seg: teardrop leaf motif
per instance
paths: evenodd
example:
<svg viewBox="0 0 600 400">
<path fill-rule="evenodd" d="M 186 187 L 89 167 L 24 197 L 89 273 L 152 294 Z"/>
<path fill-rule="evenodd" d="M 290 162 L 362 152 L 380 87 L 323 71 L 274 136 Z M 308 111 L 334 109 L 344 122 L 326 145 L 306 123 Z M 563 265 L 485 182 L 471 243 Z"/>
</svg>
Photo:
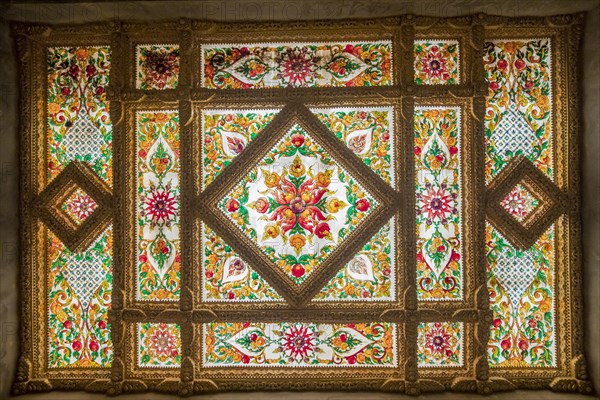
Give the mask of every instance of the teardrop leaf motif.
<svg viewBox="0 0 600 400">
<path fill-rule="evenodd" d="M 149 169 L 155 173 L 158 177 L 162 177 L 173 167 L 175 156 L 169 145 L 165 141 L 161 135 L 154 143 L 148 152 L 146 160 Z"/>
<path fill-rule="evenodd" d="M 342 52 L 335 56 L 327 63 L 326 68 L 337 80 L 344 82 L 350 81 L 365 71 L 369 66 L 360 59 L 352 54 L 347 52 Z"/>
<path fill-rule="evenodd" d="M 262 80 L 268 71 L 268 66 L 258 57 L 254 55 L 248 55 L 241 58 L 224 70 L 236 79 L 247 84 L 254 85 Z"/>
<path fill-rule="evenodd" d="M 450 260 L 452 252 L 452 248 L 449 242 L 443 237 L 439 231 L 436 231 L 428 240 L 424 242 L 421 250 L 426 262 L 438 276 L 445 268 Z"/>
<path fill-rule="evenodd" d="M 347 270 L 350 277 L 357 280 L 370 281 L 374 279 L 373 272 L 373 266 L 371 261 L 366 255 L 360 254 L 354 257 L 347 265 Z"/>
<path fill-rule="evenodd" d="M 367 153 L 371 150 L 372 136 L 373 132 L 373 128 L 366 128 L 368 129 L 357 130 L 347 135 L 346 139 L 346 143 L 349 148 L 356 154 L 362 155 Z"/>
<path fill-rule="evenodd" d="M 343 327 L 333 332 L 329 339 L 332 343 L 332 348 L 335 353 L 343 357 L 348 357 L 358 353 L 370 344 L 374 342 L 353 328 Z"/>
<path fill-rule="evenodd" d="M 233 348 L 241 353 L 250 357 L 255 357 L 261 354 L 267 345 L 267 337 L 260 328 L 251 326 L 243 329 L 235 334 L 225 342 L 230 344 Z"/>
<path fill-rule="evenodd" d="M 172 264 L 176 256 L 176 252 L 172 243 L 168 241 L 161 232 L 148 247 L 148 259 L 150 263 L 161 276 L 166 271 L 167 271 Z"/>
<path fill-rule="evenodd" d="M 450 160 L 450 152 L 444 141 L 439 136 L 435 130 L 433 134 L 423 148 L 421 159 L 422 163 L 428 168 L 431 169 L 434 174 L 447 167 Z"/>
<path fill-rule="evenodd" d="M 222 147 L 225 154 L 230 157 L 235 157 L 241 153 L 245 148 L 247 143 L 247 139 L 241 134 L 237 132 L 227 131 L 221 131 L 221 135 Z"/>
<path fill-rule="evenodd" d="M 246 278 L 249 272 L 246 263 L 237 257 L 229 257 L 224 264 L 224 269 L 223 274 L 222 283 L 228 283 L 233 282 L 240 281 Z"/>
</svg>

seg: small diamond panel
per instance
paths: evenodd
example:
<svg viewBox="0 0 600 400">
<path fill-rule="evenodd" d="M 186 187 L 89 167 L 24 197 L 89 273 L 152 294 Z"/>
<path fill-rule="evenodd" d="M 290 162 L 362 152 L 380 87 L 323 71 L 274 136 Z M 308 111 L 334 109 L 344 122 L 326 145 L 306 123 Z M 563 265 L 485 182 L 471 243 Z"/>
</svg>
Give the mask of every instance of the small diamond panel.
<svg viewBox="0 0 600 400">
<path fill-rule="evenodd" d="M 460 83 L 459 70 L 459 45 L 458 41 L 420 40 L 414 42 L 414 55 L 415 59 L 414 68 L 414 80 L 416 84 L 438 85 L 436 84 L 449 85 Z"/>
<path fill-rule="evenodd" d="M 464 330 L 462 322 L 423 322 L 418 325 L 418 352 L 417 356 L 418 360 L 418 366 L 421 368 L 444 367 L 461 367 L 463 364 L 463 344 Z"/>
<path fill-rule="evenodd" d="M 181 362 L 181 346 L 180 327 L 178 324 L 154 323 L 137 323 L 138 357 L 138 366 L 142 367 L 161 368 L 175 368 L 180 366 Z"/>
</svg>

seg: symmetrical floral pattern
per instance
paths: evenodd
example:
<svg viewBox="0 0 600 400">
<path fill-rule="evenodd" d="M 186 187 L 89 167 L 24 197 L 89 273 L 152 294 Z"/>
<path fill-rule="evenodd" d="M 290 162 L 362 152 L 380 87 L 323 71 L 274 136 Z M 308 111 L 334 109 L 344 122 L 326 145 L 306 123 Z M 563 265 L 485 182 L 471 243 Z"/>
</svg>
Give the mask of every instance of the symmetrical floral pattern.
<svg viewBox="0 0 600 400">
<path fill-rule="evenodd" d="M 272 120 L 279 110 L 202 110 L 202 119 L 203 139 L 202 146 L 203 151 L 202 174 L 202 185 L 205 189 L 231 162 L 234 158 L 242 152 L 245 148 Z"/>
<path fill-rule="evenodd" d="M 381 229 L 332 279 L 315 298 L 315 300 L 377 301 L 395 301 L 396 278 L 395 280 L 396 269 L 395 248 L 394 242 L 395 234 L 395 224 L 392 220 L 381 228 Z"/>
<path fill-rule="evenodd" d="M 461 193 L 460 108 L 431 108 L 417 107 L 414 115 L 415 133 L 416 202 L 417 252 L 417 271 L 418 297 L 422 300 L 457 300 L 462 298 L 461 201 Z"/>
<path fill-rule="evenodd" d="M 137 112 L 137 115 L 137 231 L 137 297 L 141 300 L 166 301 L 178 299 L 180 288 L 180 252 L 179 221 L 180 187 L 179 183 L 180 161 L 179 117 L 176 111 Z"/>
<path fill-rule="evenodd" d="M 463 322 L 421 322 L 418 326 L 418 336 L 417 341 L 418 349 L 417 358 L 419 368 L 446 367 L 459 367 L 463 365 L 463 356 L 464 350 L 463 341 L 464 333 Z"/>
<path fill-rule="evenodd" d="M 106 88 L 109 82 L 110 58 L 111 53 L 109 47 L 57 47 L 48 49 L 47 60 L 48 73 L 47 100 L 47 128 L 48 148 L 47 175 L 50 181 L 59 174 L 71 160 L 87 162 L 97 174 L 108 183 L 112 184 L 112 126 L 109 114 L 109 104 L 106 98 Z"/>
<path fill-rule="evenodd" d="M 448 40 L 420 40 L 414 42 L 414 55 L 415 59 L 414 68 L 414 82 L 420 85 L 425 84 L 434 85 L 439 84 L 450 85 L 460 83 L 459 68 L 460 63 L 459 54 L 459 45 L 458 41 Z"/>
<path fill-rule="evenodd" d="M 175 368 L 180 366 L 181 362 L 181 343 L 180 326 L 177 324 L 153 323 L 137 323 L 137 330 L 138 356 L 137 361 L 139 367 L 164 368 Z"/>
<path fill-rule="evenodd" d="M 276 263 L 282 268 L 294 282 L 300 284 L 327 256 L 377 205 L 376 201 L 346 172 L 299 126 L 295 124 L 284 137 L 234 189 L 229 195 L 220 202 L 220 207 L 225 214 Z"/>
<path fill-rule="evenodd" d="M 494 41 L 485 43 L 484 52 L 484 59 L 486 78 L 489 83 L 485 121 L 486 157 L 486 179 L 489 183 L 514 156 L 523 154 L 543 172 L 553 178 L 552 133 L 552 107 L 550 39 L 536 39 L 525 41 Z"/>
<path fill-rule="evenodd" d="M 111 304 L 112 286 L 112 231 L 109 227 L 88 249 L 80 253 L 72 253 L 52 232 L 48 233 L 49 290 L 48 295 L 48 329 L 49 339 L 48 368 L 92 368 L 109 367 L 113 356 L 112 345 L 110 337 L 110 327 L 107 322 Z"/>
<path fill-rule="evenodd" d="M 255 271 L 217 235 L 208 227 L 203 225 L 202 241 L 203 255 L 202 269 L 203 289 L 203 300 L 208 301 L 273 301 L 282 299 L 259 274 Z"/>
<path fill-rule="evenodd" d="M 512 216 L 518 221 L 521 222 L 539 205 L 539 200 L 529 192 L 526 188 L 519 184 L 512 189 L 501 202 L 502 207 Z"/>
<path fill-rule="evenodd" d="M 174 89 L 178 87 L 179 69 L 179 45 L 140 45 L 136 47 L 136 88 L 144 90 L 153 90 Z"/>
<path fill-rule="evenodd" d="M 239 89 L 273 87 L 320 87 L 343 86 L 380 86 L 392 84 L 392 44 L 388 41 L 380 42 L 352 43 L 285 43 L 279 44 L 263 43 L 223 45 L 219 44 L 202 46 L 203 87 L 215 89 Z"/>
<path fill-rule="evenodd" d="M 385 181 L 394 187 L 394 153 L 395 139 L 393 130 L 394 126 L 394 109 L 390 107 L 369 108 L 345 108 L 323 109 L 313 109 L 314 114 L 367 165 Z"/>
<path fill-rule="evenodd" d="M 488 223 L 486 233 L 488 273 L 488 289 L 490 294 L 491 308 L 494 314 L 488 347 L 488 356 L 491 367 L 555 367 L 555 322 L 554 309 L 555 287 L 554 225 L 538 239 L 535 245 L 525 251 L 517 250 Z"/>
<path fill-rule="evenodd" d="M 90 195 L 85 192 L 80 188 L 76 188 L 65 200 L 61 207 L 64 213 L 74 222 L 79 225 L 85 221 L 94 211 L 97 207 L 97 203 L 92 199 Z"/>
<path fill-rule="evenodd" d="M 207 367 L 216 367 L 233 366 L 237 367 L 250 366 L 306 367 L 311 366 L 344 367 L 395 367 L 397 363 L 397 351 L 396 328 L 394 324 L 384 323 L 331 324 L 295 323 L 218 323 L 203 324 L 203 365 Z"/>
</svg>

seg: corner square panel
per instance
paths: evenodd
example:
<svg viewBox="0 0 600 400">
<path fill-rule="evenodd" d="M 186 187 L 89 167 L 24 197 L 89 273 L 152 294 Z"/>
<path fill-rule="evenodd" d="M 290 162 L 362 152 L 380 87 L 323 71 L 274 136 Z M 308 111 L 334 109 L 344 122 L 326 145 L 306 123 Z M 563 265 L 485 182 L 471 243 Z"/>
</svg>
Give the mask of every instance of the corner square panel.
<svg viewBox="0 0 600 400">
<path fill-rule="evenodd" d="M 281 296 L 238 254 L 219 236 L 206 225 L 202 223 L 202 300 L 210 302 L 245 302 L 268 301 L 282 301 Z"/>
<path fill-rule="evenodd" d="M 340 269 L 314 299 L 314 301 L 353 301 L 362 302 L 385 301 L 394 301 L 396 297 L 396 270 L 397 266 L 396 255 L 396 233 L 395 220 L 392 219 L 380 229 L 378 233 L 367 243 L 363 247 L 344 267 Z"/>
<path fill-rule="evenodd" d="M 181 364 L 181 330 L 179 324 L 169 323 L 156 323 L 146 322 L 137 324 L 137 362 L 139 367 L 156 368 L 178 368 Z"/>
<path fill-rule="evenodd" d="M 421 322 L 418 326 L 417 346 L 418 346 L 417 360 L 419 368 L 438 368 L 463 367 L 464 347 L 464 327 L 462 322 Z"/>
<path fill-rule="evenodd" d="M 414 42 L 414 80 L 417 85 L 452 85 L 460 83 L 460 79 L 459 68 L 460 64 L 459 43 L 457 40 L 442 40 L 435 39 L 431 40 L 418 40 Z"/>
<path fill-rule="evenodd" d="M 234 188 L 219 204 L 221 211 L 244 232 L 247 237 L 256 242 L 263 252 L 286 273 L 293 282 L 301 284 L 319 265 L 379 204 L 351 175 L 335 162 L 327 152 L 300 125 L 293 125 L 274 148 Z"/>
<path fill-rule="evenodd" d="M 173 89 L 177 88 L 179 81 L 180 60 L 179 55 L 179 45 L 173 44 L 146 44 L 136 46 L 136 88 L 144 90 L 158 90 Z"/>
<path fill-rule="evenodd" d="M 268 125 L 280 110 L 276 109 L 205 109 L 201 111 L 202 117 L 201 125 L 202 133 L 202 189 L 204 189 L 230 164 L 232 160 L 244 151 L 250 142 L 256 138 Z"/>
</svg>

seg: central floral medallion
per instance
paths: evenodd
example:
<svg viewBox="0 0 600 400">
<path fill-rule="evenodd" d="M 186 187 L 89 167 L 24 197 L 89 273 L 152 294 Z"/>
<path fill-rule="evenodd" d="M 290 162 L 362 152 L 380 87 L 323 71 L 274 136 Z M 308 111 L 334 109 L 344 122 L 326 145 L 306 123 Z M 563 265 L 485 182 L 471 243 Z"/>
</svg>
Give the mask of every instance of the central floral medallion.
<svg viewBox="0 0 600 400">
<path fill-rule="evenodd" d="M 283 138 L 241 182 L 235 186 L 231 193 L 219 203 L 219 208 L 279 266 L 283 269 L 295 283 L 301 284 L 309 275 L 378 205 L 375 199 L 368 193 L 343 169 L 298 125 L 294 125 Z"/>
</svg>

